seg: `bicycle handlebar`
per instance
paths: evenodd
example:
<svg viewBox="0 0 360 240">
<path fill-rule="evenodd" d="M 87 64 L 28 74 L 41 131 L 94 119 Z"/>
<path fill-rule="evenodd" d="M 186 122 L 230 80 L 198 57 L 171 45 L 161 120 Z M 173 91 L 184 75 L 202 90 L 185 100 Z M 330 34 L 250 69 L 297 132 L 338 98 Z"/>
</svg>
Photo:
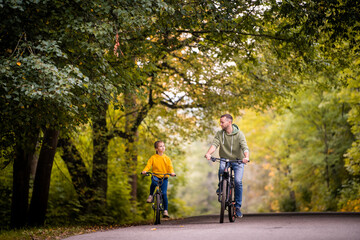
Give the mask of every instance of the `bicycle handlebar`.
<svg viewBox="0 0 360 240">
<path fill-rule="evenodd" d="M 219 158 L 211 157 L 211 161 L 216 162 L 214 161 L 225 162 L 231 163 L 232 162 L 243 163 L 243 161 L 239 159 L 234 160 L 223 158 Z M 250 161 L 251 160 L 247 161 L 250 162 Z"/>
<path fill-rule="evenodd" d="M 154 175 L 152 176 L 157 175 L 161 175 L 165 177 L 166 176 L 172 176 L 171 173 L 166 173 L 164 174 L 160 173 L 146 172 L 145 175 L 147 176 Z M 176 177 L 176 173 L 175 175 L 172 177 Z"/>
</svg>

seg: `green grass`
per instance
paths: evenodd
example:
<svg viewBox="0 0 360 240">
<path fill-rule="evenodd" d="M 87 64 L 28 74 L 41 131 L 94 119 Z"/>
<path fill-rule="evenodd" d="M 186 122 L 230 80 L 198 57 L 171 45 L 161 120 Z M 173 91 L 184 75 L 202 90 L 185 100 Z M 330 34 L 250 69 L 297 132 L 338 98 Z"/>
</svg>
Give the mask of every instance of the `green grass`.
<svg viewBox="0 0 360 240">
<path fill-rule="evenodd" d="M 47 240 L 62 239 L 70 236 L 91 233 L 101 231 L 109 230 L 119 228 L 125 226 L 90 226 L 86 227 L 76 226 L 71 226 L 71 227 L 37 228 L 33 228 L 13 230 L 0 230 L 0 240 L 28 240 L 26 239 L 33 240 Z"/>
</svg>

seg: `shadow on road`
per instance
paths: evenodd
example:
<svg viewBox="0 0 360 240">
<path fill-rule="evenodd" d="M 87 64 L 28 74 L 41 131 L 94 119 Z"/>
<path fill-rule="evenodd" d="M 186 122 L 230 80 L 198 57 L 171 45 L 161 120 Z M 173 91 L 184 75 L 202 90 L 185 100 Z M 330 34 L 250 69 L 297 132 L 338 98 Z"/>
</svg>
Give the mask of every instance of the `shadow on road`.
<svg viewBox="0 0 360 240">
<path fill-rule="evenodd" d="M 304 218 L 328 218 L 349 217 L 360 218 L 360 212 L 286 212 L 282 213 L 254 213 L 244 214 L 244 218 L 239 218 L 234 222 L 245 221 L 249 221 L 262 219 L 263 220 L 269 218 L 284 218 L 289 219 Z M 193 224 L 219 224 L 219 215 L 204 215 L 200 216 L 195 216 L 179 219 L 170 220 L 166 221 L 162 221 L 162 224 L 167 225 L 176 225 L 180 224 L 184 225 Z M 226 214 L 224 223 L 229 222 Z"/>
</svg>

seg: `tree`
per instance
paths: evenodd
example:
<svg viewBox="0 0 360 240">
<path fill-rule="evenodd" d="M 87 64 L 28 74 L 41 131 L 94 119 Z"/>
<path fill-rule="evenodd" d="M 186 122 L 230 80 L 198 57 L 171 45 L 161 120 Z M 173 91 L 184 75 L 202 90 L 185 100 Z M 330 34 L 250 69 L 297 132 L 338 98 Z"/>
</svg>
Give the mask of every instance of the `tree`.
<svg viewBox="0 0 360 240">
<path fill-rule="evenodd" d="M 262 39 L 275 39 L 279 41 L 292 41 L 284 37 L 276 37 L 270 29 L 262 28 L 258 30 L 257 20 L 262 19 L 262 11 L 256 7 L 261 3 L 255 2 L 223 2 L 201 1 L 200 5 L 192 2 L 182 2 L 174 1 L 166 3 L 166 10 L 154 12 L 148 25 L 136 30 L 119 32 L 119 37 L 128 37 L 131 41 L 119 41 L 119 46 L 123 55 L 119 61 L 134 62 L 131 75 L 139 90 L 135 94 L 129 90 L 123 95 L 126 120 L 126 125 L 116 127 L 115 134 L 128 140 L 131 147 L 136 140 L 137 130 L 140 125 L 152 111 L 163 113 L 162 117 L 168 124 L 172 124 L 167 121 L 168 110 L 155 110 L 155 108 L 163 109 L 164 107 L 179 112 L 176 116 L 201 126 L 206 126 L 213 119 L 199 116 L 213 115 L 224 109 L 236 113 L 240 107 L 250 106 L 263 107 L 271 104 L 274 98 L 280 94 L 284 94 L 295 86 L 296 81 L 274 75 L 278 70 L 267 73 L 260 73 L 255 71 L 251 61 L 255 62 L 254 65 L 267 67 L 275 62 L 262 64 L 262 62 L 267 56 L 255 61 L 253 52 L 258 51 L 265 41 Z M 128 166 L 136 166 L 136 154 L 132 153 L 127 159 L 133 159 L 133 163 Z M 134 174 L 131 178 L 136 189 L 136 178 Z M 136 199 L 136 191 L 134 190 L 132 199 Z M 239 64 L 238 70 L 233 64 Z M 230 59 L 238 61 L 230 63 Z M 115 119 L 114 123 L 122 123 Z"/>
<path fill-rule="evenodd" d="M 273 209 L 279 211 L 339 211 L 338 204 L 341 197 L 340 194 L 349 176 L 345 168 L 343 156 L 353 139 L 347 120 L 348 105 L 343 105 L 337 95 L 337 91 L 332 89 L 328 90 L 316 89 L 309 85 L 307 89 L 296 95 L 296 100 L 289 104 L 289 110 L 285 110 L 284 114 L 280 116 L 273 131 L 274 135 L 268 139 L 268 147 L 272 149 L 269 162 L 271 164 L 272 188 L 268 190 L 275 193 L 272 200 L 278 202 Z"/>
<path fill-rule="evenodd" d="M 1 23 L 1 70 L 2 85 L 1 90 L 2 94 L 1 103 L 2 109 L 1 116 L 2 120 L 1 129 L 5 137 L 1 137 L 1 141 L 5 142 L 5 146 L 15 145 L 16 156 L 14 163 L 14 185 L 12 213 L 12 227 L 23 227 L 27 218 L 27 204 L 28 200 L 30 169 L 37 140 L 42 128 L 46 137 L 51 131 L 54 135 L 50 138 L 58 136 L 57 130 L 65 129 L 78 122 L 86 119 L 84 112 L 88 99 L 89 93 L 95 96 L 104 90 L 97 88 L 101 85 L 91 81 L 79 69 L 73 65 L 72 60 L 68 61 L 68 56 L 62 49 L 63 42 L 61 37 L 66 37 L 61 33 L 66 33 L 67 24 L 74 26 L 77 22 L 72 22 L 71 16 L 80 17 L 75 10 L 72 15 L 65 15 L 61 12 L 56 12 L 57 7 L 69 3 L 65 2 L 53 2 L 49 5 L 45 2 L 8 2 L 1 5 L 1 17 L 7 20 Z M 42 186 L 38 189 L 48 189 L 51 169 L 43 169 L 46 173 L 46 181 L 35 181 Z M 37 195 L 35 193 L 33 206 L 40 206 L 46 209 L 46 205 L 36 203 L 42 199 L 35 199 Z M 54 148 L 52 153 L 48 152 L 51 156 L 45 157 L 51 166 L 53 158 Z M 48 11 L 53 11 L 53 15 L 49 16 Z M 43 147 L 48 148 L 45 140 Z M 73 3 L 74 9 L 78 6 Z M 39 167 L 48 165 L 39 164 Z M 66 20 L 64 16 L 71 17 Z M 33 12 L 39 13 L 34 16 Z M 37 172 L 42 172 L 39 168 Z"/>
<path fill-rule="evenodd" d="M 359 200 L 355 197 L 359 192 L 359 183 L 355 170 L 359 162 L 358 126 L 359 124 L 358 109 L 358 105 L 354 103 L 358 94 L 357 85 L 358 80 L 356 66 L 359 62 L 357 41 L 360 35 L 358 24 L 360 20 L 359 15 L 360 7 L 358 2 L 350 1 L 334 1 L 330 2 L 322 1 L 307 1 L 299 3 L 287 2 L 283 2 L 272 8 L 278 17 L 282 17 L 286 19 L 285 24 L 279 25 L 279 31 L 295 31 L 297 38 L 301 40 L 305 45 L 313 46 L 320 51 L 314 52 L 318 54 L 307 55 L 306 60 L 313 65 L 318 66 L 318 69 L 323 69 L 332 66 L 335 71 L 333 74 L 338 76 L 331 84 L 342 88 L 340 95 L 342 102 L 349 104 L 351 108 L 348 120 L 352 127 L 352 132 L 355 137 L 352 147 L 348 149 L 346 161 L 347 168 L 351 176 L 347 184 L 348 188 L 344 193 L 343 206 L 349 205 L 345 209 L 352 210 Z M 304 46 L 300 44 L 297 46 Z"/>
</svg>

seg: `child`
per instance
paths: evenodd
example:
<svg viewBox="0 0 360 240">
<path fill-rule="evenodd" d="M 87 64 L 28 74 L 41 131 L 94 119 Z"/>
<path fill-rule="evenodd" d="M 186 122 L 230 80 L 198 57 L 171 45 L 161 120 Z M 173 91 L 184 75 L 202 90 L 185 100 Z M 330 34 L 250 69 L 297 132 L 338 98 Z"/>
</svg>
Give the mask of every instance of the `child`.
<svg viewBox="0 0 360 240">
<path fill-rule="evenodd" d="M 164 154 L 165 150 L 165 145 L 163 141 L 157 141 L 153 144 L 156 150 L 156 155 L 151 156 L 141 174 L 146 174 L 146 172 L 150 170 L 152 166 L 152 172 L 156 174 L 156 173 L 163 174 L 169 173 L 173 176 L 176 176 L 174 172 L 173 166 L 171 161 L 169 157 Z M 168 178 L 166 175 L 161 188 L 163 195 L 164 211 L 163 216 L 169 219 L 168 210 L 168 201 L 167 194 Z M 152 182 L 150 186 L 150 194 L 146 201 L 149 203 L 151 203 L 153 199 L 153 194 L 157 184 L 155 180 L 162 179 L 165 176 L 158 176 L 152 176 L 156 179 L 152 179 Z"/>
</svg>

